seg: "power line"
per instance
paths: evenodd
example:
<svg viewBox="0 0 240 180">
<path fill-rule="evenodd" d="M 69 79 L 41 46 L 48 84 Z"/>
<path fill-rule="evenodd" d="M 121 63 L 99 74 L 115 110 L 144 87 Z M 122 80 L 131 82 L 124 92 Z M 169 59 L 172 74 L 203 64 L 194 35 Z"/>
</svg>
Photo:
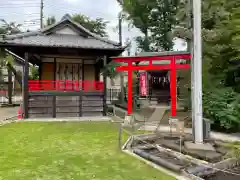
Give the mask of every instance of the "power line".
<svg viewBox="0 0 240 180">
<path fill-rule="evenodd" d="M 11 13 L 3 14 L 1 12 L 1 16 L 4 15 L 14 15 L 12 14 L 19 15 L 39 15 L 39 13 L 22 13 L 10 12 Z"/>
<path fill-rule="evenodd" d="M 54 9 L 54 11 L 57 11 L 65 13 L 68 12 L 73 14 L 77 14 L 81 13 L 81 10 L 72 8 L 70 8 L 68 7 L 67 9 L 65 5 L 57 3 L 59 4 L 55 5 L 57 6 L 49 4 L 44 4 L 46 5 L 43 7 L 47 8 Z M 97 13 L 101 14 L 100 12 Z"/>
<path fill-rule="evenodd" d="M 1 9 L 6 8 L 6 9 L 17 8 L 35 8 L 40 7 L 35 5 L 37 4 L 30 6 L 31 5 L 27 6 L 29 5 L 14 6 L 0 6 Z"/>
<path fill-rule="evenodd" d="M 21 25 L 31 25 L 36 24 L 40 25 L 40 22 L 25 22 Z"/>
<path fill-rule="evenodd" d="M 11 2 L 19 2 L 23 2 L 23 0 L 11 0 Z M 25 1 L 28 2 L 36 2 L 37 0 L 36 1 L 30 0 L 24 0 L 25 3 Z M 13 4 L 15 3 L 11 3 Z"/>
<path fill-rule="evenodd" d="M 81 13 L 81 10 L 74 8 L 70 7 L 66 7 L 66 4 L 64 4 L 58 3 L 57 5 L 53 4 L 48 4 L 46 3 L 44 4 L 46 8 L 54 8 L 54 10 L 66 11 L 64 12 L 68 11 L 74 13 Z"/>
<path fill-rule="evenodd" d="M 24 23 L 24 25 L 40 25 L 40 22 L 31 22 L 29 23 Z"/>
<path fill-rule="evenodd" d="M 28 19 L 23 22 L 27 22 L 38 21 L 40 22 L 42 20 L 38 18 L 40 17 L 36 18 L 32 17 L 31 19 Z"/>
<path fill-rule="evenodd" d="M 75 10 L 62 7 L 61 9 L 61 7 L 51 6 L 52 5 L 48 6 L 48 5 L 44 7 L 49 8 L 54 8 L 54 10 L 65 12 L 68 11 L 72 13 L 78 13 L 81 11 L 75 11 Z"/>
<path fill-rule="evenodd" d="M 34 24 L 24 24 L 21 26 L 26 27 L 39 27 L 40 24 L 38 23 Z"/>
<path fill-rule="evenodd" d="M 39 18 L 39 15 L 26 15 L 20 14 L 18 15 L 16 14 L 10 14 L 6 15 L 0 16 L 1 19 L 8 19 L 10 15 L 12 18 L 19 17 L 19 15 L 20 15 L 21 15 L 22 18 Z"/>
<path fill-rule="evenodd" d="M 11 3 L 13 4 L 9 3 L 0 3 L 0 6 L 13 6 L 26 5 L 36 5 L 36 3 L 32 3 L 31 1 L 31 3 L 25 2 L 23 3 Z"/>
<path fill-rule="evenodd" d="M 65 9 L 66 8 L 66 4 L 59 3 L 58 2 L 56 6 L 56 4 L 46 3 L 45 2 L 45 6 L 47 6 L 57 8 L 55 7 L 59 8 L 57 7 Z M 70 9 L 69 8 L 73 11 L 79 12 L 80 10 L 76 8 L 77 9 L 69 7 L 66 9 Z"/>
</svg>

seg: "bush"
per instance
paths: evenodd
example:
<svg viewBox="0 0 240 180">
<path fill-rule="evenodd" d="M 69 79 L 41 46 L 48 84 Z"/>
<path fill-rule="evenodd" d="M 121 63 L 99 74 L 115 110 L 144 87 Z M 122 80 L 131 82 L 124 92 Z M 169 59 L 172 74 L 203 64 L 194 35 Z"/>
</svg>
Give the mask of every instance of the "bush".
<svg viewBox="0 0 240 180">
<path fill-rule="evenodd" d="M 240 96 L 230 88 L 221 88 L 220 90 L 218 89 L 214 89 L 210 91 L 209 90 L 204 92 L 203 93 L 203 106 L 204 116 L 209 119 L 213 120 L 214 125 L 213 126 L 213 127 L 225 129 L 228 131 L 236 131 L 240 129 Z"/>
</svg>

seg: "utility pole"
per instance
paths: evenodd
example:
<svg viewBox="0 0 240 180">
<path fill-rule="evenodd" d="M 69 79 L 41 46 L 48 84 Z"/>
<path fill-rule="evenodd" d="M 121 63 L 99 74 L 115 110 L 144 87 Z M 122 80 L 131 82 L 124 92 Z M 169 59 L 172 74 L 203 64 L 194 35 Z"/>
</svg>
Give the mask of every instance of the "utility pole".
<svg viewBox="0 0 240 180">
<path fill-rule="evenodd" d="M 187 27 L 191 35 L 187 39 L 187 51 L 191 53 L 192 56 L 193 54 L 193 7 L 192 0 L 188 0 L 188 3 L 186 8 L 187 10 L 187 15 L 186 13 L 187 20 L 188 22 Z M 191 97 L 192 109 L 191 107 L 192 113 L 192 129 L 193 139 L 195 139 L 195 135 L 194 118 L 195 115 L 194 110 L 195 108 L 193 107 L 194 97 L 194 92 L 193 94 L 194 88 L 194 73 L 193 68 L 194 70 L 193 55 L 190 64 L 191 62 Z"/>
<path fill-rule="evenodd" d="M 193 31 L 194 41 L 193 46 L 194 44 L 193 51 L 193 68 L 192 66 L 193 76 L 193 100 L 192 104 L 194 123 L 194 140 L 195 144 L 203 144 L 203 127 L 202 106 L 202 44 L 201 23 L 201 0 L 193 0 L 192 5 L 193 3 Z"/>
<path fill-rule="evenodd" d="M 119 31 L 118 29 L 119 33 L 119 43 L 122 47 L 122 13 L 120 12 L 119 14 L 118 21 Z"/>
<path fill-rule="evenodd" d="M 124 89 L 124 72 L 120 72 L 120 82 L 121 90 L 120 94 L 121 92 L 120 97 L 121 103 L 124 103 L 124 94 L 125 96 Z M 119 35 L 119 43 L 121 47 L 122 45 L 122 14 L 120 11 L 118 18 Z"/>
<path fill-rule="evenodd" d="M 41 0 L 40 7 L 40 27 L 42 30 L 43 26 L 43 0 Z"/>
<path fill-rule="evenodd" d="M 127 53 L 128 56 L 131 56 L 131 43 L 129 37 L 126 42 L 128 44 Z"/>
</svg>

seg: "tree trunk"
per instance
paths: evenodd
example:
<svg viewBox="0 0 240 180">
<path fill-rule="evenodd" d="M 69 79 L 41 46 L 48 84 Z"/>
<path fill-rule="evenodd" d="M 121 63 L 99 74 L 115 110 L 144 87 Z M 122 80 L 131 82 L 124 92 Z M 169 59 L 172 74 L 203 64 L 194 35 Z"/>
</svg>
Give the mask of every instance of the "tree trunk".
<svg viewBox="0 0 240 180">
<path fill-rule="evenodd" d="M 150 47 L 148 36 L 148 30 L 146 29 L 144 33 L 144 49 L 142 49 L 146 52 L 148 52 L 150 49 L 149 45 Z"/>
<path fill-rule="evenodd" d="M 21 75 L 19 75 L 15 68 L 9 63 L 7 65 L 9 71 L 10 69 L 10 73 L 11 71 L 14 75 L 16 80 L 17 80 L 21 87 L 22 87 L 22 79 Z"/>
</svg>

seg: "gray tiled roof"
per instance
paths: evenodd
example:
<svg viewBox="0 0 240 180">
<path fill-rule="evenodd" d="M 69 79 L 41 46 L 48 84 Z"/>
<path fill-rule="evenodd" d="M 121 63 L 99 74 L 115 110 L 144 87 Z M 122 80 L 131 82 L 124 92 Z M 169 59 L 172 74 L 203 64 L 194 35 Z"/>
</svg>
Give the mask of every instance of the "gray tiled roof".
<svg viewBox="0 0 240 180">
<path fill-rule="evenodd" d="M 10 38 L 6 39 L 6 42 L 10 44 L 22 45 L 37 46 L 42 46 L 61 47 L 79 48 L 106 49 L 120 49 L 123 47 L 106 42 L 93 38 L 94 37 L 86 38 L 81 36 L 69 35 L 54 34 L 48 35 L 39 34 L 37 35 L 31 36 L 27 36 L 9 39 Z"/>
<path fill-rule="evenodd" d="M 68 16 L 64 16 L 61 21 L 55 24 L 48 27 L 35 32 L 22 33 L 14 35 L 8 35 L 1 38 L 0 36 L 0 43 L 13 45 L 32 46 L 55 47 L 81 48 L 90 49 L 95 49 L 118 50 L 123 50 L 126 48 L 121 46 L 120 47 L 119 43 L 114 42 L 107 39 L 99 36 L 96 34 L 92 33 L 88 30 L 79 24 L 73 21 L 69 15 Z M 67 25 L 70 27 L 75 27 L 73 28 L 80 32 L 81 33 L 78 35 L 62 34 L 56 34 L 55 35 L 54 30 L 59 28 L 59 26 L 65 26 Z M 84 35 L 79 35 L 82 33 L 84 33 Z"/>
</svg>

